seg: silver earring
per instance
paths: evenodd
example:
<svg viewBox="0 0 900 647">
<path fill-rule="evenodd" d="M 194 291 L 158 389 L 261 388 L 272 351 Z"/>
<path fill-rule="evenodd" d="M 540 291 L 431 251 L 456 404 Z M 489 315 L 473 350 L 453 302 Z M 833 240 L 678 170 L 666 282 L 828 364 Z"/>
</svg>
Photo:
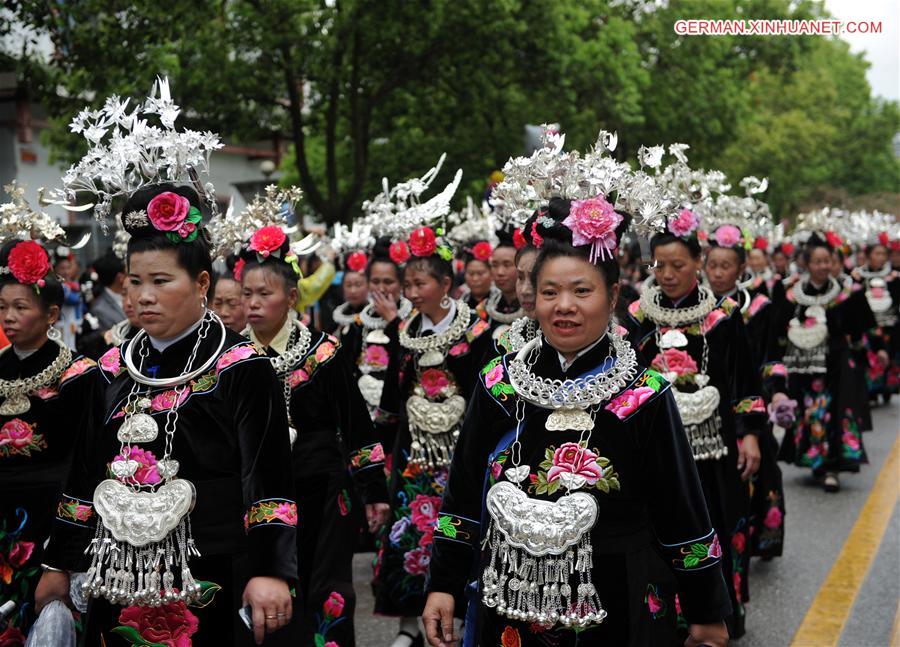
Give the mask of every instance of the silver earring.
<svg viewBox="0 0 900 647">
<path fill-rule="evenodd" d="M 451 306 L 451 302 L 450 298 L 446 295 L 445 294 L 440 303 L 440 307 L 443 309 L 449 309 Z"/>
<path fill-rule="evenodd" d="M 62 342 L 62 334 L 60 330 L 54 326 L 50 326 L 46 333 L 48 339 L 58 344 Z"/>
<path fill-rule="evenodd" d="M 201 301 L 201 305 L 202 309 L 207 310 L 208 308 L 208 298 L 205 296 L 203 296 Z"/>
</svg>

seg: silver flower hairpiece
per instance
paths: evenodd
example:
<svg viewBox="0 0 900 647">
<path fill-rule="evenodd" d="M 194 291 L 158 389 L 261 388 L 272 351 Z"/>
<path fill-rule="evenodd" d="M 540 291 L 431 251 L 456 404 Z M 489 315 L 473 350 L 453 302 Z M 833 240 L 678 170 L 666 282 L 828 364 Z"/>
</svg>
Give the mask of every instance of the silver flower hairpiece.
<svg viewBox="0 0 900 647">
<path fill-rule="evenodd" d="M 706 232 L 708 237 L 712 237 L 718 228 L 724 225 L 731 225 L 738 228 L 742 233 L 745 245 L 760 237 L 768 239 L 772 238 L 774 226 L 768 204 L 753 196 L 764 191 L 768 184 L 766 179 L 760 180 L 754 177 L 746 177 L 739 183 L 745 190 L 746 196 L 721 194 L 700 203 L 696 208 L 701 218 L 701 229 Z"/>
<path fill-rule="evenodd" d="M 12 240 L 42 239 L 46 241 L 64 239 L 65 232 L 58 222 L 46 213 L 34 210 L 25 199 L 25 189 L 13 182 L 3 188 L 10 197 L 10 201 L 0 205 L 0 243 Z M 44 190 L 40 189 L 39 194 Z"/>
<path fill-rule="evenodd" d="M 498 224 L 498 219 L 487 202 L 482 202 L 478 208 L 471 197 L 467 197 L 466 206 L 462 211 L 451 213 L 448 217 L 448 230 L 447 237 L 454 245 L 459 246 L 474 241 L 486 241 L 496 246 L 498 239 L 496 232 Z"/>
<path fill-rule="evenodd" d="M 273 184 L 266 187 L 264 195 L 256 195 L 240 214 L 234 215 L 231 205 L 224 215 L 216 215 L 210 220 L 208 228 L 212 243 L 214 257 L 222 257 L 238 253 L 256 231 L 266 226 L 275 225 L 280 227 L 289 235 L 296 231 L 296 227 L 288 226 L 287 217 L 302 197 L 302 190 L 297 187 L 281 189 Z"/>
<path fill-rule="evenodd" d="M 361 222 L 371 228 L 372 235 L 376 237 L 387 236 L 394 240 L 406 239 L 413 231 L 423 226 L 436 224 L 450 213 L 450 202 L 458 187 L 462 177 L 462 170 L 457 170 L 452 181 L 440 192 L 425 202 L 420 202 L 420 198 L 430 186 L 440 171 L 447 154 L 443 154 L 436 165 L 421 177 L 408 180 L 391 188 L 386 177 L 383 181 L 383 191 L 373 198 L 363 203 L 362 208 L 365 214 Z"/>
<path fill-rule="evenodd" d="M 47 203 L 63 205 L 70 209 L 81 195 L 88 195 L 94 204 L 81 206 L 81 210 L 94 206 L 94 215 L 104 228 L 114 200 L 128 197 L 142 187 L 163 182 L 191 182 L 215 214 L 216 205 L 212 183 L 200 184 L 199 173 L 208 174 L 210 152 L 223 147 L 218 136 L 211 132 L 200 132 L 187 129 L 179 131 L 174 126 L 181 109 L 172 101 L 168 79 L 158 78 L 146 100 L 129 112 L 130 99 L 123 100 L 116 96 L 110 96 L 99 110 L 84 109 L 71 121 L 70 130 L 84 136 L 90 146 L 87 154 L 63 175 L 63 188 L 54 191 Z M 161 125 L 150 124 L 151 117 Z"/>
<path fill-rule="evenodd" d="M 502 169 L 505 177 L 493 190 L 492 203 L 503 205 L 502 219 L 513 226 L 521 227 L 534 211 L 546 206 L 551 198 L 558 197 L 573 200 L 587 200 L 601 195 L 613 204 L 616 210 L 631 215 L 632 228 L 643 236 L 664 228 L 667 216 L 672 212 L 673 204 L 669 195 L 657 178 L 641 170 L 635 171 L 627 164 L 616 161 L 611 155 L 617 145 L 617 134 L 601 130 L 593 147 L 585 153 L 564 151 L 565 136 L 556 132 L 545 124 L 543 128 L 542 146 L 529 157 L 511 158 Z M 642 166 L 657 166 L 662 157 L 661 146 L 651 149 L 643 149 Z"/>
</svg>

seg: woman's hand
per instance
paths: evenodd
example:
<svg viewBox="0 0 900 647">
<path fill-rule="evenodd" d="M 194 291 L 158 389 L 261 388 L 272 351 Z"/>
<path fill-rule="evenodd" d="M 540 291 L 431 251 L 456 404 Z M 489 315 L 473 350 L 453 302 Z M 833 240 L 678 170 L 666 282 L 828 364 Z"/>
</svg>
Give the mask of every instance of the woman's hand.
<svg viewBox="0 0 900 647">
<path fill-rule="evenodd" d="M 456 644 L 457 639 L 454 635 L 454 613 L 455 603 L 452 595 L 440 592 L 433 592 L 428 595 L 422 618 L 428 642 L 433 647 L 451 647 Z"/>
<path fill-rule="evenodd" d="M 376 290 L 370 293 L 371 300 L 376 311 L 387 324 L 391 322 L 398 317 L 398 308 L 395 302 L 388 296 Z"/>
<path fill-rule="evenodd" d="M 290 623 L 292 612 L 292 600 L 287 583 L 280 578 L 266 577 L 254 577 L 249 580 L 243 592 L 242 601 L 243 606 L 251 605 L 252 611 L 252 621 L 254 637 L 256 644 L 262 644 L 266 634 L 274 632 Z"/>
<path fill-rule="evenodd" d="M 54 571 L 47 571 L 42 574 L 35 591 L 35 610 L 38 615 L 46 605 L 55 600 L 62 600 L 68 607 L 72 608 L 73 604 L 70 597 L 70 578 L 68 572 Z"/>
<path fill-rule="evenodd" d="M 387 523 L 390 515 L 390 506 L 386 503 L 374 503 L 365 505 L 366 516 L 369 532 L 373 534 L 377 532 L 381 527 Z"/>
<path fill-rule="evenodd" d="M 747 434 L 741 440 L 739 444 L 739 454 L 737 464 L 738 470 L 741 470 L 741 476 L 742 480 L 747 481 L 751 476 L 757 472 L 760 464 L 760 451 L 757 437 L 752 434 Z"/>
<path fill-rule="evenodd" d="M 689 628 L 689 635 L 685 643 L 685 647 L 699 647 L 703 645 L 708 645 L 711 647 L 726 647 L 729 638 L 727 628 L 724 621 L 719 623 L 706 625 L 692 624 Z"/>
<path fill-rule="evenodd" d="M 886 369 L 890 364 L 890 357 L 887 351 L 882 349 L 876 352 L 878 362 L 881 368 Z"/>
</svg>

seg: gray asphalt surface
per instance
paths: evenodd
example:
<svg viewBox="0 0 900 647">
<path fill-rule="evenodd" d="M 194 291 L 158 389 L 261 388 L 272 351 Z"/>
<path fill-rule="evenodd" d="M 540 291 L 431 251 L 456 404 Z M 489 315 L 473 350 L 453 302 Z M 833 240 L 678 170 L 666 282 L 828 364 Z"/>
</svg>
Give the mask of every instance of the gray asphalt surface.
<svg viewBox="0 0 900 647">
<path fill-rule="evenodd" d="M 787 535 L 784 557 L 769 562 L 753 561 L 750 573 L 751 600 L 747 607 L 747 633 L 741 640 L 731 643 L 740 647 L 775 647 L 788 645 L 837 557 L 867 498 L 887 455 L 900 432 L 900 402 L 895 398 L 890 406 L 877 408 L 873 412 L 875 430 L 864 435 L 864 442 L 870 461 L 859 474 L 842 476 L 842 491 L 837 494 L 827 494 L 811 480 L 806 470 L 782 464 L 785 485 Z M 900 507 L 896 506 L 870 571 L 858 595 L 839 644 L 843 647 L 887 647 L 900 600 Z M 356 618 L 357 642 L 360 647 L 385 647 L 391 643 L 397 628 L 395 620 L 373 616 L 370 586 L 372 554 L 358 554 L 354 562 L 354 575 L 359 599 Z"/>
</svg>

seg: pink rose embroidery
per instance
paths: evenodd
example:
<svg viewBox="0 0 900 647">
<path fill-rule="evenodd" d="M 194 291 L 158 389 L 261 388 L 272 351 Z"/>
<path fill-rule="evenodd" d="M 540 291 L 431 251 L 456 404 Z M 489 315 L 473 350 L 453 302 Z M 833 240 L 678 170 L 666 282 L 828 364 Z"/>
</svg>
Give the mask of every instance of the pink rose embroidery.
<svg viewBox="0 0 900 647">
<path fill-rule="evenodd" d="M 652 366 L 655 370 L 662 372 L 673 371 L 678 377 L 696 374 L 698 370 L 697 364 L 687 352 L 674 348 L 667 348 L 653 359 Z"/>
<path fill-rule="evenodd" d="M 365 363 L 371 366 L 382 367 L 388 366 L 389 358 L 387 351 L 383 346 L 375 345 L 371 345 L 366 348 L 365 357 Z"/>
<path fill-rule="evenodd" d="M 20 419 L 15 418 L 3 425 L 0 429 L 0 447 L 9 446 L 14 450 L 28 447 L 32 443 L 34 436 L 32 426 Z"/>
<path fill-rule="evenodd" d="M 179 601 L 157 607 L 141 606 L 130 606 L 121 610 L 118 619 L 120 625 L 132 628 L 137 631 L 144 644 L 161 644 L 167 647 L 191 647 L 192 641 L 191 636 L 196 633 L 199 627 L 199 620 L 187 607 L 184 602 Z"/>
<path fill-rule="evenodd" d="M 121 369 L 121 362 L 119 348 L 112 348 L 100 358 L 99 363 L 101 369 L 116 376 Z"/>
<path fill-rule="evenodd" d="M 139 467 L 133 476 L 129 479 L 119 479 L 123 481 L 134 481 L 142 485 L 154 485 L 160 483 L 161 479 L 157 470 L 157 459 L 151 451 L 142 449 L 138 447 L 132 447 L 127 459 L 134 460 L 139 463 Z M 119 454 L 114 457 L 113 461 L 126 460 L 126 455 Z"/>
<path fill-rule="evenodd" d="M 286 502 L 282 502 L 275 507 L 272 514 L 278 519 L 291 526 L 296 526 L 298 521 L 297 509 L 295 504 Z"/>
<path fill-rule="evenodd" d="M 290 374 L 289 381 L 290 388 L 294 388 L 300 384 L 308 381 L 309 377 L 308 373 L 303 369 L 297 369 Z"/>
<path fill-rule="evenodd" d="M 242 345 L 231 349 L 222 354 L 218 360 L 216 366 L 217 373 L 223 370 L 227 367 L 237 362 L 250 357 L 256 354 L 255 349 L 249 345 Z"/>
<path fill-rule="evenodd" d="M 190 213 L 190 201 L 185 197 L 172 192 L 164 192 L 154 197 L 149 203 L 147 209 L 147 215 L 154 228 L 160 231 L 177 231 Z"/>
<path fill-rule="evenodd" d="M 644 386 L 636 389 L 628 389 L 622 393 L 609 403 L 605 408 L 615 414 L 620 420 L 624 420 L 633 413 L 645 402 L 655 394 L 654 388 Z"/>
<path fill-rule="evenodd" d="M 656 594 L 650 592 L 647 597 L 647 601 L 650 612 L 654 615 L 660 611 L 662 607 L 660 600 Z"/>
<path fill-rule="evenodd" d="M 708 332 L 714 328 L 719 322 L 728 316 L 721 309 L 717 308 L 709 312 L 709 313 L 704 320 L 703 325 L 703 329 Z"/>
<path fill-rule="evenodd" d="M 72 512 L 76 520 L 82 521 L 86 521 L 93 515 L 93 510 L 91 506 L 78 504 L 73 507 Z"/>
<path fill-rule="evenodd" d="M 41 388 L 34 391 L 33 394 L 42 400 L 47 400 L 54 397 L 58 396 L 58 391 L 51 386 L 47 386 Z"/>
<path fill-rule="evenodd" d="M 456 357 L 465 354 L 469 349 L 469 345 L 467 341 L 463 341 L 453 346 L 452 346 L 448 352 L 450 356 Z"/>
<path fill-rule="evenodd" d="M 427 573 L 430 560 L 430 556 L 429 551 L 425 548 L 419 547 L 404 554 L 404 570 L 408 573 L 414 576 L 422 576 Z"/>
<path fill-rule="evenodd" d="M 168 410 L 176 406 L 180 406 L 187 398 L 189 394 L 188 389 L 183 389 L 181 393 L 177 395 L 176 390 L 169 390 L 155 396 L 151 401 L 151 410 L 159 412 Z"/>
<path fill-rule="evenodd" d="M 421 376 L 420 383 L 427 397 L 433 398 L 441 394 L 449 386 L 450 382 L 445 372 L 439 369 L 426 369 Z"/>
<path fill-rule="evenodd" d="M 842 435 L 843 443 L 853 450 L 858 451 L 860 447 L 859 439 L 849 430 L 845 430 Z"/>
<path fill-rule="evenodd" d="M 332 619 L 340 617 L 342 615 L 345 605 L 344 597 L 339 592 L 332 592 L 324 603 L 323 608 L 325 615 Z"/>
<path fill-rule="evenodd" d="M 499 363 L 485 375 L 485 384 L 488 389 L 492 388 L 495 385 L 502 380 L 503 374 L 503 366 Z"/>
<path fill-rule="evenodd" d="M 488 329 L 490 325 L 489 323 L 483 320 L 478 320 L 473 326 L 471 330 L 473 337 L 477 337 L 481 335 L 484 331 Z"/>
<path fill-rule="evenodd" d="M 372 463 L 383 461 L 385 457 L 383 448 L 381 443 L 377 443 L 371 450 L 369 457 L 369 461 Z"/>
<path fill-rule="evenodd" d="M 722 555 L 722 551 L 717 535 L 714 535 L 711 543 L 708 549 L 708 557 L 719 559 Z"/>
<path fill-rule="evenodd" d="M 491 464 L 491 475 L 495 480 L 499 478 L 502 472 L 502 464 L 496 461 Z"/>
<path fill-rule="evenodd" d="M 8 559 L 9 564 L 14 568 L 21 568 L 28 560 L 31 556 L 33 552 L 35 544 L 33 542 L 23 541 L 18 541 L 9 552 Z"/>
<path fill-rule="evenodd" d="M 603 470 L 597 463 L 597 454 L 586 448 L 582 448 L 578 443 L 567 442 L 555 450 L 552 460 L 553 465 L 547 473 L 547 481 L 551 482 L 559 479 L 561 474 L 568 473 L 583 476 L 589 485 L 594 485 L 603 475 Z"/>
<path fill-rule="evenodd" d="M 699 225 L 699 217 L 691 211 L 687 209 L 683 209 L 678 216 L 669 221 L 668 227 L 669 231 L 673 234 L 680 237 L 685 237 L 691 234 Z"/>
<path fill-rule="evenodd" d="M 423 532 L 432 527 L 437 519 L 439 509 L 441 502 L 441 497 L 435 496 L 429 496 L 420 494 L 410 503 L 411 515 L 411 520 L 418 530 Z"/>
<path fill-rule="evenodd" d="M 434 525 L 425 530 L 422 536 L 419 540 L 418 545 L 424 548 L 432 545 L 435 529 Z"/>
<path fill-rule="evenodd" d="M 770 529 L 777 529 L 781 525 L 783 514 L 779 508 L 772 506 L 767 512 L 764 522 L 764 526 Z"/>
<path fill-rule="evenodd" d="M 335 346 L 330 342 L 326 341 L 319 345 L 319 346 L 316 350 L 315 356 L 316 360 L 320 363 L 325 361 L 335 354 Z"/>
</svg>

